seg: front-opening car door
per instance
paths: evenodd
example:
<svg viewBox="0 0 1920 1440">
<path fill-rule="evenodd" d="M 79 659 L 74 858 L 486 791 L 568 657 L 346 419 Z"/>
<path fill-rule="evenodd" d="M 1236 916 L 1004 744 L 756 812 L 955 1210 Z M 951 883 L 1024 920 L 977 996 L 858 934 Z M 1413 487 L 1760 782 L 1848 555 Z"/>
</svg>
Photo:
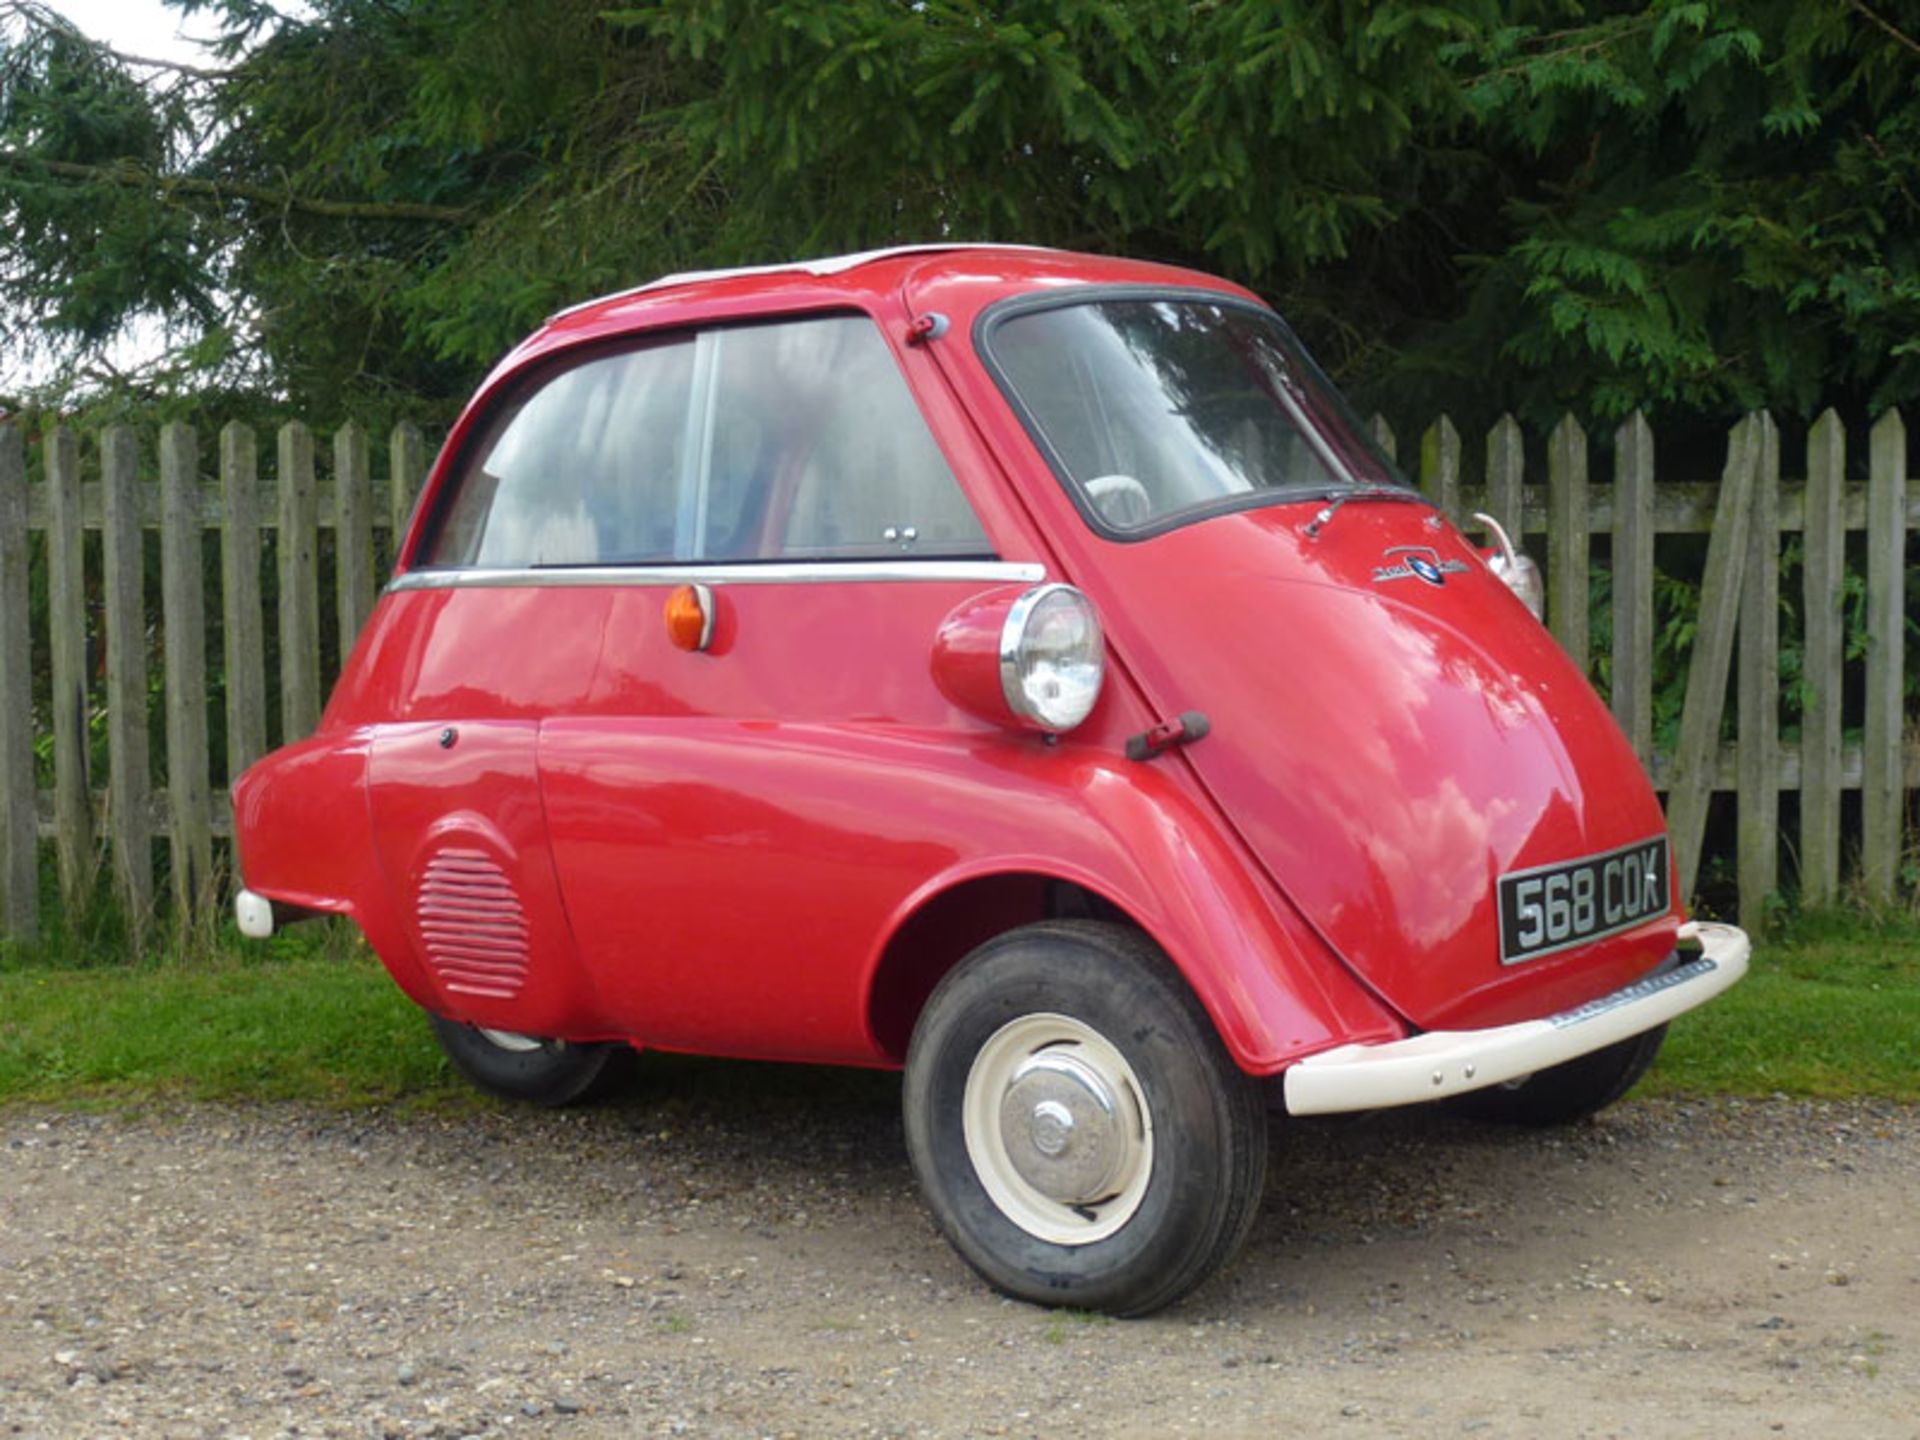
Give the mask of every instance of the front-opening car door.
<svg viewBox="0 0 1920 1440">
<path fill-rule="evenodd" d="M 618 498 L 654 547 L 608 557 L 595 578 L 611 595 L 605 641 L 587 706 L 542 722 L 539 766 L 556 867 L 583 957 L 616 1028 L 648 1044 L 761 1056 L 868 1057 L 861 973 L 890 915 L 957 854 L 939 803 L 939 774 L 969 740 L 930 677 L 930 646 L 944 616 L 972 594 L 1040 577 L 1040 568 L 999 561 L 874 320 L 863 313 L 828 313 L 704 330 L 682 339 L 690 385 L 676 429 L 679 447 L 670 492 L 647 486 Z M 701 622 L 673 637 L 665 618 L 670 603 L 698 607 Z"/>
</svg>

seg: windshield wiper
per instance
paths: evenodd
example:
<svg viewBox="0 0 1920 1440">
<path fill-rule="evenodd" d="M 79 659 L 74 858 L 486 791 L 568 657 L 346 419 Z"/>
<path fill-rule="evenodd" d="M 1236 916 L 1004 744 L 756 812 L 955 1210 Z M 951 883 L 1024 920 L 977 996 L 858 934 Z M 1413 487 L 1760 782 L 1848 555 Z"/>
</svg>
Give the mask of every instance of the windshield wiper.
<svg viewBox="0 0 1920 1440">
<path fill-rule="evenodd" d="M 1346 489 L 1317 512 L 1303 529 L 1308 539 L 1315 538 L 1340 508 L 1350 500 L 1358 498 L 1375 499 L 1408 500 L 1416 501 L 1424 498 L 1418 492 L 1397 486 L 1364 486 Z"/>
</svg>

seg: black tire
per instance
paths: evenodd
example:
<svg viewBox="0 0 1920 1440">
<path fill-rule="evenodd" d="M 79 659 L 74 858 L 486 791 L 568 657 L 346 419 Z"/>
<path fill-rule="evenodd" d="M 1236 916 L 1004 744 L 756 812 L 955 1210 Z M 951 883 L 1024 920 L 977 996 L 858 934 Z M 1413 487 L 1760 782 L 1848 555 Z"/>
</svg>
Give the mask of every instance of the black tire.
<svg viewBox="0 0 1920 1440">
<path fill-rule="evenodd" d="M 1528 1077 L 1523 1081 L 1465 1094 L 1450 1102 L 1456 1112 L 1481 1120 L 1541 1127 L 1570 1123 L 1592 1115 L 1621 1099 L 1645 1074 L 1657 1056 L 1667 1031 L 1664 1025 Z"/>
<path fill-rule="evenodd" d="M 1196 997 L 1156 946 L 1129 927 L 1094 921 L 1055 921 L 1026 926 L 984 944 L 943 980 L 919 1017 L 908 1053 L 904 1090 L 905 1126 L 910 1156 L 938 1226 L 967 1262 L 994 1288 L 1035 1303 L 1141 1316 L 1178 1300 L 1227 1263 L 1243 1244 L 1258 1207 L 1266 1173 L 1267 1117 L 1259 1085 L 1235 1066 Z M 1048 1186 L 1125 1184 L 1115 1196 L 1043 1194 L 1016 1164 L 1036 1167 Z M 978 1065 L 974 1132 L 988 1158 L 984 1174 L 969 1151 L 966 1101 Z M 1118 1106 L 1073 1106 L 1110 1090 Z M 1074 1089 L 1081 1071 L 1115 1083 Z M 1086 1223 L 1091 1241 L 1052 1238 Z M 1012 1117 L 1022 1128 L 1003 1133 L 1002 1117 Z M 1109 1160 L 1119 1168 L 1085 1180 Z M 1068 1037 L 1048 1041 L 1048 1026 Z"/>
<path fill-rule="evenodd" d="M 514 1037 L 518 1044 L 503 1043 L 477 1027 L 429 1015 L 435 1037 L 454 1067 L 477 1087 L 502 1098 L 558 1108 L 587 1100 L 610 1089 L 625 1072 L 633 1051 L 627 1046 L 616 1044 L 574 1044 L 564 1041 Z"/>
</svg>

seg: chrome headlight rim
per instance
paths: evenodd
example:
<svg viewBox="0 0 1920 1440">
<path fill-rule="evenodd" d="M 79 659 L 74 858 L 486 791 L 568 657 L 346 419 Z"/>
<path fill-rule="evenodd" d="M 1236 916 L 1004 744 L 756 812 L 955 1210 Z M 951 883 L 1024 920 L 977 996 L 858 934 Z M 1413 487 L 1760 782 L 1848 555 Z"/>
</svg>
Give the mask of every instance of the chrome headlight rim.
<svg viewBox="0 0 1920 1440">
<path fill-rule="evenodd" d="M 1078 587 L 1062 582 L 1048 582 L 1025 591 L 1011 604 L 1001 630 L 999 646 L 999 669 L 1003 700 L 1017 719 L 1049 734 L 1062 734 L 1078 726 L 1091 714 L 1104 687 L 1104 631 L 1092 602 Z M 1026 642 L 1034 619 L 1056 597 L 1065 597 L 1082 611 L 1092 632 L 1092 662 L 1097 674 L 1084 704 L 1063 712 L 1049 713 L 1033 700 L 1022 684 Z"/>
</svg>

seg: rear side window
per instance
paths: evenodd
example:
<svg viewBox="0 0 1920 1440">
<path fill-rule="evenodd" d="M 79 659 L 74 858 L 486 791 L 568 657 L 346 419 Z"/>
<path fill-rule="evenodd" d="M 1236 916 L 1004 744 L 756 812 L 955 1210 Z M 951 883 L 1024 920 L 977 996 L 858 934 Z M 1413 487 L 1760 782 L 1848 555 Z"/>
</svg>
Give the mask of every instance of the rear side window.
<svg viewBox="0 0 1920 1440">
<path fill-rule="evenodd" d="M 699 332 L 589 357 L 549 374 L 501 407 L 468 453 L 425 544 L 421 564 L 443 567 L 524 568 L 745 561 L 985 557 L 991 548 L 871 319 L 836 315 Z"/>
</svg>

